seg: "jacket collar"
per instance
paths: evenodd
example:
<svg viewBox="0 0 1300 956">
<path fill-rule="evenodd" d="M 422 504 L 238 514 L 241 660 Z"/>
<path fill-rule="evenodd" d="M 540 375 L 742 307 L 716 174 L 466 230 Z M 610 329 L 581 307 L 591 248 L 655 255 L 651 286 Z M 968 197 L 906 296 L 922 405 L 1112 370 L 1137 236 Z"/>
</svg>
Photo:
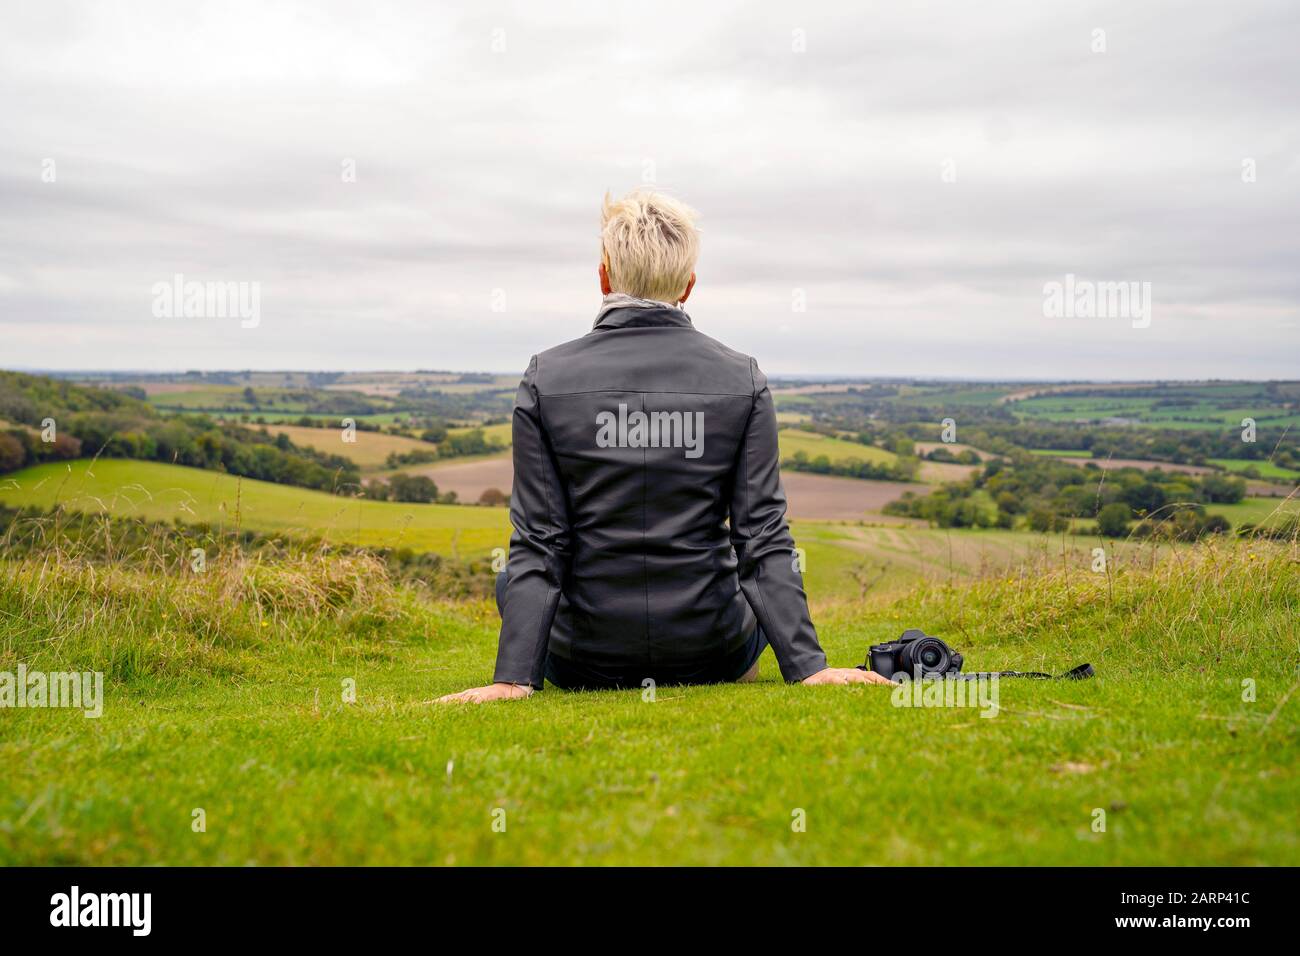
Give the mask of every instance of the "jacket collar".
<svg viewBox="0 0 1300 956">
<path fill-rule="evenodd" d="M 665 326 L 692 327 L 690 317 L 681 309 L 668 303 L 638 298 L 620 293 L 613 293 L 606 296 L 592 329 L 608 329 Z"/>
</svg>

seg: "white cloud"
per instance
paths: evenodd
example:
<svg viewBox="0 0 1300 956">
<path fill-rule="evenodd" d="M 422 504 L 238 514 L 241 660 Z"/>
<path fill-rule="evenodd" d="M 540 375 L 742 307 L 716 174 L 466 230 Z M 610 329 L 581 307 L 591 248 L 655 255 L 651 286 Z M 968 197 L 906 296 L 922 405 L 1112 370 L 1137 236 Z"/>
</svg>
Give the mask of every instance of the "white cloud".
<svg viewBox="0 0 1300 956">
<path fill-rule="evenodd" d="M 699 327 L 754 355 L 772 372 L 1031 377 L 1257 377 L 1293 375 L 1300 348 L 1300 155 L 1292 96 L 1300 75 L 1293 49 L 1300 13 L 1288 2 L 1120 4 L 790 4 L 630 3 L 425 5 L 33 3 L 9 12 L 0 47 L 0 364 L 42 367 L 427 367 L 521 369 L 531 353 L 587 330 L 596 307 L 596 218 L 600 194 L 636 185 L 647 171 L 703 211 L 704 251 L 691 311 Z M 1066 275 L 1153 283 L 1156 313 L 1151 329 L 1042 318 L 1042 284 Z M 149 288 L 177 272 L 198 278 L 262 283 L 261 325 L 151 319 Z M 1107 29 L 1107 53 L 1088 50 L 1095 26 Z M 791 313 L 792 289 L 804 289 L 809 311 Z M 1242 159 L 1255 160 L 1258 182 L 1241 182 Z M 492 290 L 505 289 L 508 311 L 491 311 Z M 41 181 L 44 159 L 55 160 L 56 182 Z M 792 51 L 793 29 L 807 37 L 806 53 Z M 343 161 L 355 161 L 356 183 L 341 179 Z M 948 159 L 957 181 L 940 178 Z"/>
</svg>

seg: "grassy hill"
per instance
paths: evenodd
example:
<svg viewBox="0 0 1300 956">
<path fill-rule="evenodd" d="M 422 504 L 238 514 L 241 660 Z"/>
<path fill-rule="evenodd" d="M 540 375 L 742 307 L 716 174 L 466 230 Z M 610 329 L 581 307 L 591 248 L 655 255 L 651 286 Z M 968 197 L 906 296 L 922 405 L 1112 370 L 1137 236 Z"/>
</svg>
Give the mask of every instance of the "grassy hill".
<svg viewBox="0 0 1300 956">
<path fill-rule="evenodd" d="M 637 692 L 542 693 L 527 701 L 481 707 L 434 707 L 432 697 L 487 679 L 495 651 L 496 617 L 488 603 L 427 602 L 384 581 L 382 566 L 359 555 L 270 566 L 219 556 L 204 574 L 153 575 L 52 557 L 0 562 L 0 669 L 102 670 L 106 678 L 103 716 L 46 708 L 9 710 L 0 721 L 0 757 L 6 769 L 0 811 L 0 864 L 774 864 L 1296 865 L 1300 860 L 1294 814 L 1300 799 L 1300 704 L 1295 669 L 1300 583 L 1295 546 L 1198 546 L 1181 560 L 1099 576 L 1066 567 L 1031 579 L 917 589 L 900 602 L 841 602 L 818 612 L 819 633 L 834 663 L 850 664 L 909 624 L 950 638 L 974 668 L 1062 669 L 1088 659 L 1100 676 L 1089 682 L 1002 681 L 993 718 L 966 707 L 895 707 L 890 688 L 786 686 L 766 653 L 756 685 L 660 689 L 652 701 Z M 190 830 L 196 808 L 206 814 L 206 833 Z M 497 810 L 505 810 L 506 832 L 491 829 Z M 1106 814 L 1105 832 L 1092 829 L 1098 809 Z"/>
<path fill-rule="evenodd" d="M 1206 385 L 1186 391 L 1182 402 L 1170 403 L 1168 397 L 1174 390 L 1152 390 L 1149 395 L 1113 396 L 1057 394 L 1035 396 L 1013 403 L 1012 407 L 1017 414 L 1027 418 L 1054 421 L 1099 421 L 1107 419 L 1119 419 L 1146 426 L 1192 430 L 1209 428 L 1237 429 L 1243 418 L 1254 417 L 1263 425 L 1293 428 L 1300 424 L 1300 416 L 1279 407 L 1271 407 L 1254 402 L 1260 386 L 1252 385 Z"/>
<path fill-rule="evenodd" d="M 0 505 L 49 508 L 58 503 L 65 507 L 168 521 L 203 522 L 226 527 L 245 527 L 265 532 L 323 536 L 329 541 L 373 547 L 404 547 L 450 555 L 481 556 L 508 543 L 509 525 L 506 509 L 371 501 L 271 483 L 239 479 L 223 473 L 134 460 L 102 459 L 92 464 L 83 460 L 42 465 L 0 478 Z"/>
<path fill-rule="evenodd" d="M 450 434 L 466 433 L 476 430 L 482 431 L 485 439 L 489 442 L 508 448 L 512 445 L 512 423 L 508 421 L 483 426 L 475 425 L 456 427 L 449 429 Z"/>
<path fill-rule="evenodd" d="M 0 478 L 0 505 L 48 509 L 57 504 L 77 510 L 166 521 L 202 522 L 227 528 L 238 527 L 274 534 L 319 535 L 334 543 L 374 547 L 402 547 L 462 558 L 486 558 L 494 548 L 508 546 L 510 527 L 506 508 L 378 502 L 229 476 L 222 473 L 149 462 L 105 458 L 96 462 L 50 463 Z M 1062 539 L 1026 532 L 875 527 L 849 523 L 806 521 L 791 523 L 797 546 L 806 550 L 806 586 L 814 601 L 868 593 L 895 592 L 920 580 L 954 580 L 976 576 L 1018 574 L 1043 565 L 1089 567 L 1093 539 Z M 1120 542 L 1110 546 L 1120 558 L 1141 553 L 1140 545 Z"/>
<path fill-rule="evenodd" d="M 833 464 L 853 459 L 887 465 L 896 462 L 896 456 L 887 450 L 799 429 L 786 428 L 780 430 L 778 434 L 781 459 L 789 458 L 803 450 L 811 459 L 825 454 Z"/>
<path fill-rule="evenodd" d="M 1254 468 L 1263 479 L 1278 478 L 1289 479 L 1300 482 L 1300 471 L 1282 467 L 1268 461 L 1262 461 L 1235 459 L 1223 459 L 1210 459 L 1210 463 L 1232 472 L 1242 472 L 1250 468 Z"/>
<path fill-rule="evenodd" d="M 428 442 L 399 435 L 359 430 L 355 432 L 355 442 L 347 443 L 342 440 L 342 429 L 337 427 L 319 428 L 279 424 L 267 426 L 271 434 L 285 434 L 297 445 L 347 457 L 367 472 L 383 469 L 388 455 L 394 453 L 403 454 L 415 451 L 436 451 L 436 446 Z"/>
<path fill-rule="evenodd" d="M 1264 525 L 1271 526 L 1280 524 L 1290 517 L 1300 514 L 1300 499 L 1262 498 L 1244 498 L 1241 502 L 1230 504 L 1219 503 L 1206 505 L 1207 513 L 1220 514 L 1229 519 L 1235 527 L 1245 524 Z"/>
</svg>

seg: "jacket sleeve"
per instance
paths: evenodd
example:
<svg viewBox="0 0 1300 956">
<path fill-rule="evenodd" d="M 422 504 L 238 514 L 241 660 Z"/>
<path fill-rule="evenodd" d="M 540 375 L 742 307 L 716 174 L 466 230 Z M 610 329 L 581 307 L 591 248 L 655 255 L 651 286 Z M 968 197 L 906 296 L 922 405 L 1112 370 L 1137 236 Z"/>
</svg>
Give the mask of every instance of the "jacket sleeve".
<svg viewBox="0 0 1300 956">
<path fill-rule="evenodd" d="M 740 586 L 774 651 L 783 677 L 790 682 L 800 681 L 828 666 L 809 615 L 801 577 L 796 568 L 794 544 L 786 519 L 786 498 L 779 479 L 779 454 L 774 403 L 765 377 L 751 358 L 754 387 L 753 404 L 739 450 L 733 482 L 730 518 L 731 540 L 737 556 Z"/>
<path fill-rule="evenodd" d="M 550 631 L 571 557 L 571 533 L 566 500 L 555 457 L 542 426 L 536 380 L 538 359 L 534 356 L 518 389 L 512 423 L 514 480 L 510 509 L 512 528 L 505 592 L 501 608 L 502 621 L 494 681 L 530 685 L 540 691 Z"/>
</svg>

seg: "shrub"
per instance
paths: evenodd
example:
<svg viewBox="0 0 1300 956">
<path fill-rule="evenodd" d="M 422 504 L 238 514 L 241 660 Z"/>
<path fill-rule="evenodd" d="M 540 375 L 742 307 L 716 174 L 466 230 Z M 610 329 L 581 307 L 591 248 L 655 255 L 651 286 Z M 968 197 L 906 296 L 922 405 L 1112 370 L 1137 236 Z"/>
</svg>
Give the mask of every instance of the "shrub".
<svg viewBox="0 0 1300 956">
<path fill-rule="evenodd" d="M 1120 502 L 1114 502 L 1103 507 L 1097 515 L 1097 529 L 1099 534 L 1108 537 L 1124 537 L 1128 532 L 1128 525 L 1131 515 L 1131 510 L 1127 504 Z"/>
</svg>

